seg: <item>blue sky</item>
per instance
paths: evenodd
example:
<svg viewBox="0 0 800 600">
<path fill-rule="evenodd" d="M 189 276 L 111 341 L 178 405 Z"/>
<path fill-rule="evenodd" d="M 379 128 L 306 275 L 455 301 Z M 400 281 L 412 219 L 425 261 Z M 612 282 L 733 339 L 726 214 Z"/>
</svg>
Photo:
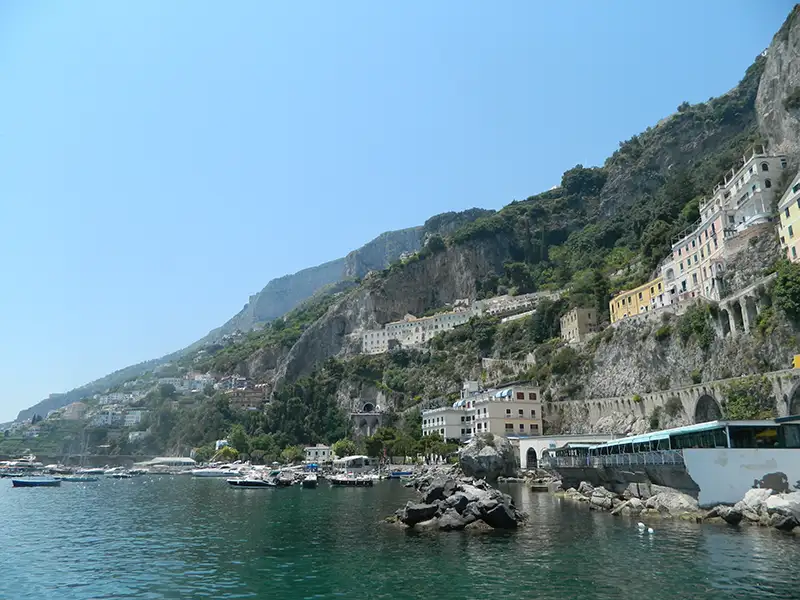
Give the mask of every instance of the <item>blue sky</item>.
<svg viewBox="0 0 800 600">
<path fill-rule="evenodd" d="M 622 2 L 345 1 L 271 2 L 26 2 L 0 3 L 0 262 L 2 277 L 0 292 L 0 423 L 52 392 L 65 391 L 124 366 L 177 350 L 224 322 L 272 278 L 343 255 L 384 231 L 420 224 L 432 214 L 475 206 L 497 208 L 558 184 L 562 172 L 578 163 L 598 165 L 624 140 L 674 111 L 681 101 L 701 102 L 734 86 L 789 13 L 792 2 Z"/>
</svg>

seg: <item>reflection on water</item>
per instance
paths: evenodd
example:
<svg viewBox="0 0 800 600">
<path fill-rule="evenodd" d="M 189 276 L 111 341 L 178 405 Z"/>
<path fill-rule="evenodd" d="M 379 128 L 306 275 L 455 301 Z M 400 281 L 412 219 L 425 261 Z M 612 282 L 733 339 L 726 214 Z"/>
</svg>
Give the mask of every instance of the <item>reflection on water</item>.
<svg viewBox="0 0 800 600">
<path fill-rule="evenodd" d="M 545 494 L 531 494 L 519 486 L 508 488 L 531 518 L 529 526 L 517 532 L 411 533 L 382 523 L 382 518 L 416 495 L 396 482 L 383 482 L 370 489 L 332 489 L 323 484 L 319 489 L 229 489 L 223 480 L 148 477 L 37 489 L 12 489 L 9 480 L 0 480 L 0 556 L 4 570 L 0 579 L 0 597 L 13 599 L 168 598 L 420 598 L 435 594 L 438 599 L 482 598 L 501 594 L 507 598 L 673 599 L 798 598 L 793 574 L 800 558 L 800 548 L 794 538 L 769 530 L 659 522 L 654 535 L 638 533 L 633 519 L 611 517 Z"/>
</svg>

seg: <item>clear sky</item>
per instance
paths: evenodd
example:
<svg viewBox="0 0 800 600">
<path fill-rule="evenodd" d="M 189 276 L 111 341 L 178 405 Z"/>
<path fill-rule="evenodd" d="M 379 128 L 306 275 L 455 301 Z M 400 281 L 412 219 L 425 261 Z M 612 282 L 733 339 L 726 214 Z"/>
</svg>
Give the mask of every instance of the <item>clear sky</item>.
<svg viewBox="0 0 800 600">
<path fill-rule="evenodd" d="M 65 391 L 122 367 L 179 349 L 223 323 L 272 278 L 341 256 L 384 231 L 420 224 L 432 214 L 476 206 L 495 208 L 558 184 L 562 172 L 578 163 L 598 165 L 624 140 L 674 111 L 682 101 L 699 102 L 732 88 L 786 18 L 793 3 L 719 0 L 657 2 L 412 1 L 200 2 L 17 1 L 0 2 L 0 363 L 0 423 L 53 392 Z"/>
</svg>

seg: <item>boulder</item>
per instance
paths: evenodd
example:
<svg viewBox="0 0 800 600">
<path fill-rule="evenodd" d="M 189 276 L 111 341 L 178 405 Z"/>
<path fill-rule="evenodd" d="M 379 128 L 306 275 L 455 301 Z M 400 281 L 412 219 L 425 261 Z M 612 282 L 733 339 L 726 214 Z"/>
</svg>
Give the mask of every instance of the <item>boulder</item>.
<svg viewBox="0 0 800 600">
<path fill-rule="evenodd" d="M 441 476 L 432 480 L 430 484 L 428 485 L 423 497 L 423 502 L 428 503 L 429 504 L 446 498 L 453 494 L 456 488 L 456 483 L 452 478 Z"/>
<path fill-rule="evenodd" d="M 470 497 L 465 493 L 461 491 L 456 492 L 445 500 L 445 505 L 450 508 L 455 509 L 459 513 L 463 513 L 470 501 Z"/>
<path fill-rule="evenodd" d="M 462 515 L 452 508 L 448 508 L 442 515 L 438 517 L 437 522 L 438 528 L 443 531 L 451 531 L 462 530 L 469 524 L 476 520 L 472 514 Z"/>
<path fill-rule="evenodd" d="M 764 505 L 768 513 L 776 513 L 783 516 L 792 516 L 800 521 L 800 491 L 786 494 L 777 494 L 771 495 L 765 500 Z"/>
<path fill-rule="evenodd" d="M 439 507 L 435 504 L 413 503 L 409 501 L 399 516 L 400 520 L 407 525 L 412 526 L 431 519 L 436 515 Z"/>
<path fill-rule="evenodd" d="M 562 482 L 559 480 L 555 480 L 548 483 L 548 493 L 557 493 L 563 491 Z"/>
<path fill-rule="evenodd" d="M 697 512 L 699 509 L 697 500 L 689 495 L 673 490 L 669 492 L 662 491 L 652 496 L 645 501 L 645 507 L 656 511 L 662 514 L 677 515 L 690 512 Z"/>
<path fill-rule="evenodd" d="M 767 500 L 774 492 L 770 489 L 766 489 L 755 488 L 748 490 L 743 499 L 736 505 L 743 504 L 740 508 L 744 511 L 749 511 L 755 513 L 759 513 Z"/>
<path fill-rule="evenodd" d="M 506 529 L 512 529 L 516 528 L 518 524 L 515 512 L 512 508 L 505 504 L 498 503 L 491 509 L 482 513 L 482 520 L 493 528 Z"/>
<path fill-rule="evenodd" d="M 593 494 L 589 500 L 590 506 L 598 509 L 605 510 L 611 510 L 613 507 L 612 498 L 608 496 L 601 494 Z"/>
<path fill-rule="evenodd" d="M 637 515 L 641 513 L 644 507 L 644 503 L 638 498 L 634 497 L 620 504 L 613 509 L 611 513 L 613 515 Z"/>
<path fill-rule="evenodd" d="M 776 518 L 772 525 L 776 528 L 783 531 L 792 531 L 796 527 L 800 526 L 800 521 L 793 515 L 779 515 L 776 513 Z"/>
<path fill-rule="evenodd" d="M 593 494 L 594 488 L 592 485 L 585 481 L 582 481 L 579 485 L 577 492 L 585 496 L 590 496 Z"/>
<path fill-rule="evenodd" d="M 743 517 L 742 512 L 738 510 L 734 507 L 726 506 L 720 506 L 718 512 L 718 516 L 720 517 L 729 524 L 734 525 L 738 525 L 741 521 Z"/>
<path fill-rule="evenodd" d="M 501 476 L 511 477 L 516 475 L 518 464 L 511 443 L 505 438 L 491 434 L 475 435 L 461 451 L 460 456 L 460 464 L 465 475 L 495 481 Z"/>
</svg>

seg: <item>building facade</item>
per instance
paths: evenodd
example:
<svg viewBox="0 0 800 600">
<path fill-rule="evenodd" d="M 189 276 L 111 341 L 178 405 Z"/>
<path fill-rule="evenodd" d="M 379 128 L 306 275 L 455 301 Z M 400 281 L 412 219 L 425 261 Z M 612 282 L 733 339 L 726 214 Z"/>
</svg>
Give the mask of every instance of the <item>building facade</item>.
<svg viewBox="0 0 800 600">
<path fill-rule="evenodd" d="M 134 427 L 140 425 L 147 414 L 148 410 L 130 410 L 125 413 L 123 423 L 125 427 Z"/>
<path fill-rule="evenodd" d="M 326 462 L 332 460 L 331 447 L 321 444 L 317 444 L 317 445 L 304 448 L 306 462 L 314 463 L 315 462 Z"/>
<path fill-rule="evenodd" d="M 87 405 L 82 402 L 75 402 L 66 406 L 63 412 L 62 417 L 67 420 L 79 420 L 83 419 L 87 409 Z"/>
<path fill-rule="evenodd" d="M 561 338 L 570 343 L 581 343 L 585 341 L 598 331 L 598 317 L 597 310 L 592 308 L 574 308 L 561 317 L 560 324 Z"/>
<path fill-rule="evenodd" d="M 234 389 L 226 392 L 230 407 L 242 410 L 258 410 L 262 408 L 265 402 L 265 394 L 263 389 Z"/>
<path fill-rule="evenodd" d="M 437 433 L 447 440 L 468 440 L 477 434 L 488 433 L 502 436 L 523 435 L 542 435 L 543 421 L 541 397 L 539 388 L 528 384 L 515 384 L 497 389 L 481 390 L 476 382 L 465 382 L 460 399 L 450 407 L 446 407 L 422 411 L 423 435 Z"/>
<path fill-rule="evenodd" d="M 800 173 L 798 173 L 793 180 L 781 199 L 778 206 L 778 211 L 780 219 L 779 228 L 779 234 L 781 246 L 789 260 L 793 262 L 800 262 Z"/>
<path fill-rule="evenodd" d="M 666 292 L 662 276 L 633 289 L 621 292 L 614 296 L 609 303 L 610 317 L 612 323 L 628 317 L 659 309 L 671 304 L 671 296 Z"/>
<path fill-rule="evenodd" d="M 466 323 L 474 314 L 472 310 L 467 309 L 441 313 L 432 316 L 418 318 L 410 314 L 406 315 L 403 320 L 387 323 L 384 328 L 365 331 L 362 337 L 362 349 L 365 354 L 379 354 L 385 352 L 396 346 L 401 347 L 411 347 L 422 344 L 440 333 L 451 330 L 455 327 Z"/>
</svg>

